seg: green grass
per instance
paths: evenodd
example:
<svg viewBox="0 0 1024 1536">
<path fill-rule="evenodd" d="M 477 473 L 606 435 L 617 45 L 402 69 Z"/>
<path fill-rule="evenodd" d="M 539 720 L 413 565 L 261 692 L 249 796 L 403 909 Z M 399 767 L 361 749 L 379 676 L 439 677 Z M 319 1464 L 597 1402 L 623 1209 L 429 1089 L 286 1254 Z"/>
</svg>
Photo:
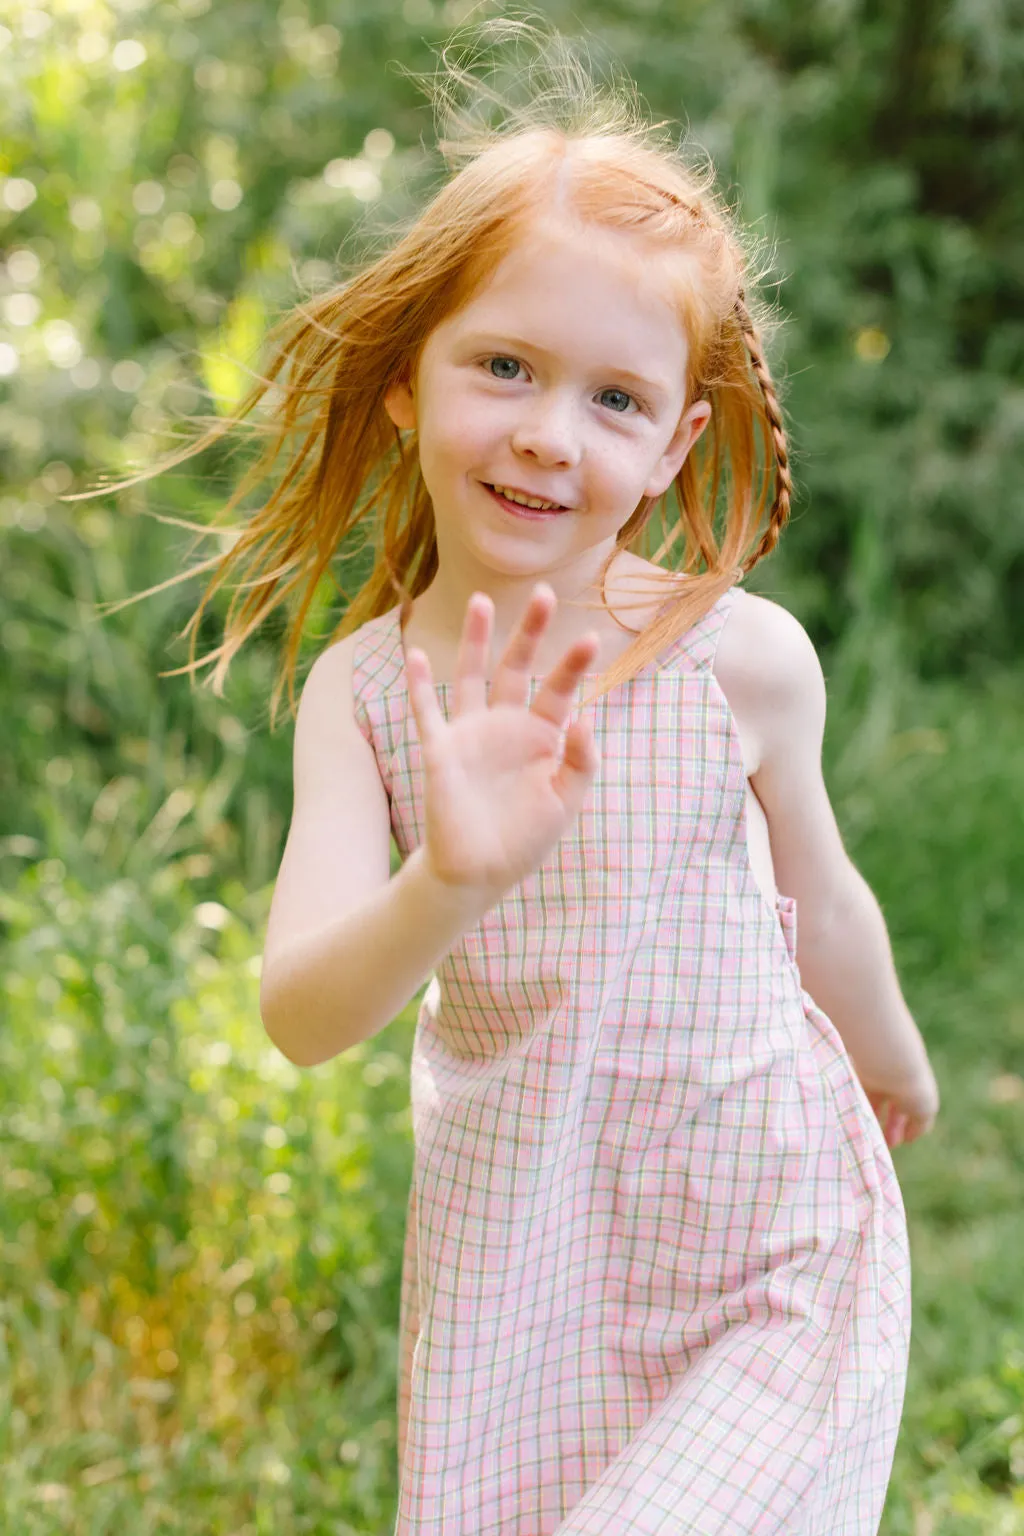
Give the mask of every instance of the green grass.
<svg viewBox="0 0 1024 1536">
<path fill-rule="evenodd" d="M 171 833 L 166 801 L 176 790 L 164 782 L 162 854 L 137 855 L 129 794 L 119 817 L 82 820 L 74 784 L 48 786 L 47 859 L 23 839 L 3 844 L 6 1008 L 0 1039 L 0 1288 L 0 1528 L 14 1536 L 185 1532 L 213 1536 L 391 1532 L 395 1502 L 395 1369 L 401 1251 L 412 1153 L 407 1080 L 413 1009 L 362 1049 L 312 1071 L 295 1070 L 265 1039 L 257 1012 L 258 956 L 269 888 L 246 894 L 199 784 Z M 829 779 L 848 845 L 886 910 L 906 994 L 931 1051 L 944 1103 L 933 1133 L 894 1154 L 912 1231 L 914 1326 L 910 1380 L 882 1536 L 996 1536 L 1024 1531 L 1024 1231 L 1020 1197 L 1024 1147 L 1024 918 L 1013 894 L 1024 889 L 1024 830 L 1016 813 L 1024 767 L 1019 677 L 992 677 L 981 691 L 905 684 L 873 695 L 870 710 L 834 707 L 827 754 Z"/>
</svg>

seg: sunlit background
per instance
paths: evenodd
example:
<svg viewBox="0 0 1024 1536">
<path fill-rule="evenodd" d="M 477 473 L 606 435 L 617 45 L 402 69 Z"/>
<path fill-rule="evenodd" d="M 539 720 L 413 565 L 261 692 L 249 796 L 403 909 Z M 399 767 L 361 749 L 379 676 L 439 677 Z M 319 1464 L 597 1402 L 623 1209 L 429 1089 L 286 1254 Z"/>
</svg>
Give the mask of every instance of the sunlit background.
<svg viewBox="0 0 1024 1536">
<path fill-rule="evenodd" d="M 0 701 L 6 725 L 0 771 L 0 864 L 4 1007 L 0 1031 L 0 1528 L 11 1536 L 57 1533 L 389 1533 L 396 1496 L 395 1382 L 400 1262 L 412 1154 L 407 1077 L 414 1008 L 366 1047 L 310 1072 L 294 1068 L 268 1044 L 256 1009 L 261 935 L 290 807 L 290 724 L 267 728 L 279 630 L 271 622 L 233 668 L 224 700 L 161 673 L 186 660 L 179 634 L 200 592 L 194 581 L 102 618 L 99 609 L 178 573 L 202 553 L 173 518 L 207 524 L 237 481 L 245 444 L 212 452 L 144 486 L 82 502 L 60 498 L 149 465 L 194 430 L 187 419 L 238 403 L 268 327 L 297 300 L 330 284 L 434 183 L 431 110 L 411 77 L 468 9 L 421 0 L 56 3 L 0 6 Z M 908 999 L 932 1053 L 944 1104 L 932 1136 L 894 1153 L 908 1211 L 914 1264 L 914 1338 L 908 1396 L 882 1536 L 993 1536 L 1024 1531 L 1024 1064 L 1024 709 L 1024 300 L 1024 33 L 1012 6 L 981 0 L 597 0 L 536 9 L 635 77 L 655 114 L 685 123 L 760 245 L 780 323 L 770 353 L 785 388 L 800 497 L 782 547 L 749 583 L 792 608 L 819 644 L 830 686 L 827 775 L 848 847 L 883 903 Z M 326 594 L 305 661 L 337 614 Z"/>
</svg>

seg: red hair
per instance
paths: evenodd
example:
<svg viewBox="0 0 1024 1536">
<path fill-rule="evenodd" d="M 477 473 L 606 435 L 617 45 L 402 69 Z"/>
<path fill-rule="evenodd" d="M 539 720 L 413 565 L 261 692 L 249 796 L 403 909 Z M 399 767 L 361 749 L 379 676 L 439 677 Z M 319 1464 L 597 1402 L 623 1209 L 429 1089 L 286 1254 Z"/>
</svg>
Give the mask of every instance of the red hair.
<svg viewBox="0 0 1024 1536">
<path fill-rule="evenodd" d="M 665 497 L 636 506 L 601 574 L 599 603 L 606 607 L 603 578 L 618 548 L 642 549 L 679 576 L 656 616 L 599 679 L 598 695 L 631 676 L 701 617 L 723 592 L 773 548 L 790 511 L 791 482 L 783 420 L 747 287 L 747 258 L 738 232 L 712 190 L 708 173 L 697 175 L 628 99 L 597 91 L 574 63 L 566 91 L 572 110 L 552 113 L 548 96 L 508 118 L 501 129 L 472 127 L 441 142 L 449 163 L 463 162 L 400 238 L 350 280 L 292 309 L 268 335 L 269 365 L 237 410 L 159 466 L 119 484 L 131 485 L 191 458 L 241 425 L 262 400 L 267 422 L 246 424 L 269 440 L 226 504 L 227 515 L 274 469 L 286 444 L 291 449 L 269 498 L 240 525 L 228 550 L 171 580 L 207 571 L 210 580 L 185 631 L 190 637 L 189 673 L 212 664 L 212 685 L 219 694 L 233 655 L 274 609 L 286 602 L 291 612 L 270 712 L 273 718 L 285 687 L 293 710 L 295 671 L 309 609 L 342 544 L 359 528 L 372 549 L 372 568 L 349 599 L 335 639 L 426 590 L 438 566 L 433 511 L 411 442 L 394 429 L 382 402 L 388 384 L 411 375 L 430 331 L 479 289 L 539 211 L 561 205 L 577 220 L 629 232 L 668 260 L 680 259 L 679 303 L 688 343 L 687 403 L 710 402 L 710 422 Z M 213 593 L 230 580 L 234 585 L 221 643 L 199 660 L 194 654 L 198 625 Z M 649 523 L 660 506 L 661 537 L 652 551 Z M 666 519 L 665 500 L 675 502 L 675 520 Z"/>
</svg>

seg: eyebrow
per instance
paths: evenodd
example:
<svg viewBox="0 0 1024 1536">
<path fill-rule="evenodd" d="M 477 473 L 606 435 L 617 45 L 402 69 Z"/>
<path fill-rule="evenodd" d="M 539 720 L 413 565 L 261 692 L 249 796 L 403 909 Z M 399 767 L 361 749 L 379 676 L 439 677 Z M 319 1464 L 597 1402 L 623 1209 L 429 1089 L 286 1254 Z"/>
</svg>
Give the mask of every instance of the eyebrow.
<svg viewBox="0 0 1024 1536">
<path fill-rule="evenodd" d="M 497 349 L 506 345 L 515 350 L 529 351 L 548 360 L 554 355 L 536 342 L 508 334 L 487 331 L 469 334 L 463 338 L 465 344 L 475 346 L 492 345 Z M 667 400 L 671 394 L 671 385 L 662 379 L 653 379 L 619 366 L 610 366 L 601 370 L 603 374 L 630 383 L 641 392 L 660 402 Z"/>
</svg>

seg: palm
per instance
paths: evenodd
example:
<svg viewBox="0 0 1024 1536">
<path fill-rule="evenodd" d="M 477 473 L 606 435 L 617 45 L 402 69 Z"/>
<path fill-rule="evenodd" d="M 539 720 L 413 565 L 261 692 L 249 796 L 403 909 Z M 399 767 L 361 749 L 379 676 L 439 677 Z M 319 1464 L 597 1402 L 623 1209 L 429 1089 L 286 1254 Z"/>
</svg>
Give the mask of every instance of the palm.
<svg viewBox="0 0 1024 1536">
<path fill-rule="evenodd" d="M 524 710 L 501 705 L 456 720 L 429 768 L 425 768 L 428 841 L 436 858 L 443 849 L 446 878 L 495 885 L 511 874 L 513 884 L 534 869 L 568 825 L 572 809 L 552 785 L 560 764 L 559 731 L 550 723 Z"/>
<path fill-rule="evenodd" d="M 576 684 L 597 649 L 592 638 L 574 643 L 542 683 L 533 702 L 528 704 L 529 665 L 554 604 L 541 588 L 535 593 L 495 672 L 488 699 L 484 680 L 492 614 L 477 597 L 469 603 L 459 653 L 454 706 L 447 722 L 437 706 L 429 666 L 422 652 L 409 652 L 410 693 L 422 745 L 426 854 L 436 874 L 448 884 L 477 888 L 498 895 L 534 871 L 577 814 L 597 766 L 597 754 L 588 728 L 577 720 L 565 728 Z"/>
</svg>

